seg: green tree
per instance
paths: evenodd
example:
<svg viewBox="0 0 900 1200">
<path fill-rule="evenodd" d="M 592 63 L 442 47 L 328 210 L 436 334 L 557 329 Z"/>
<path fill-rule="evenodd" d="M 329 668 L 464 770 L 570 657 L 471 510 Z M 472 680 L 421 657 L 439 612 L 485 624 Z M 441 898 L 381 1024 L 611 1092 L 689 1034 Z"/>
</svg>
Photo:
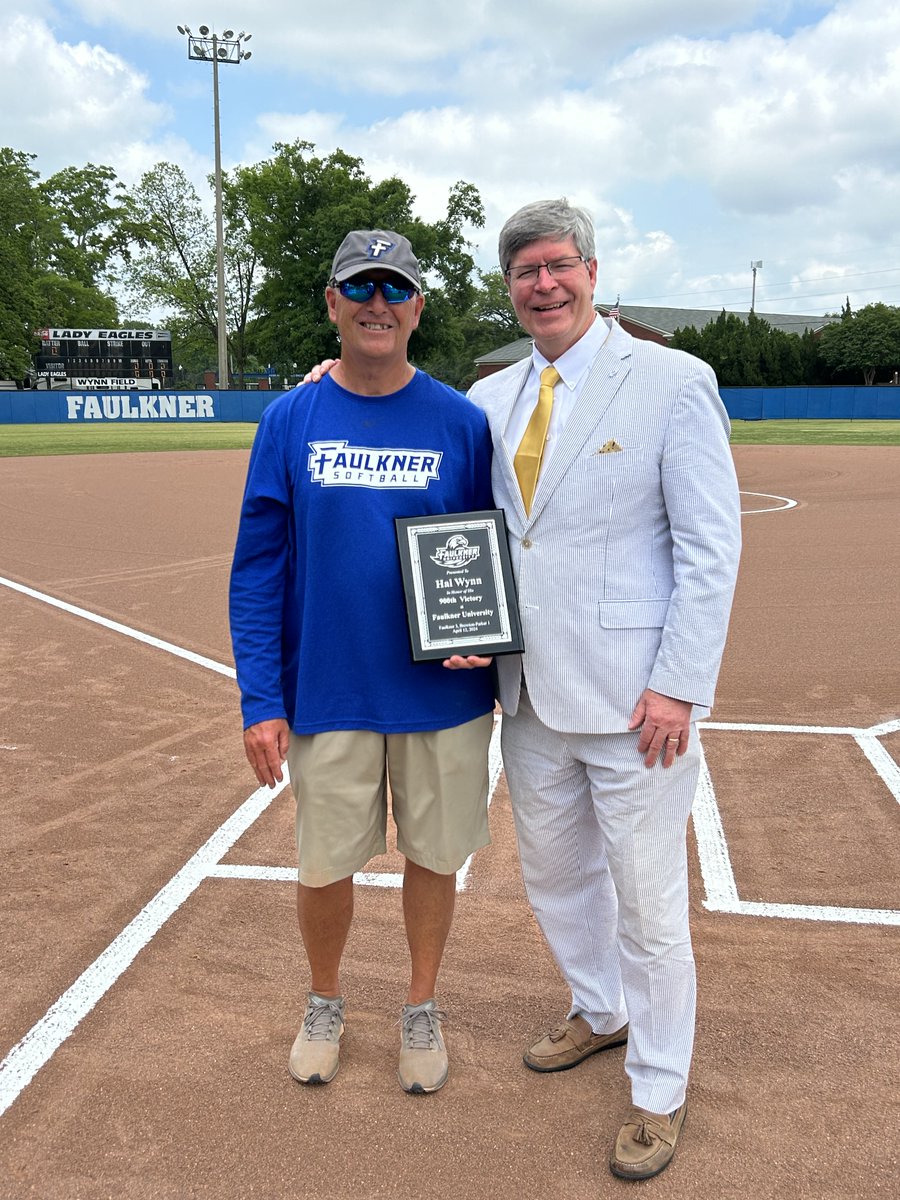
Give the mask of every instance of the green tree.
<svg viewBox="0 0 900 1200">
<path fill-rule="evenodd" d="M 498 269 L 487 272 L 477 271 L 478 280 L 471 302 L 462 319 L 460 348 L 455 358 L 448 361 L 442 378 L 463 390 L 467 389 L 476 377 L 475 359 L 526 335 L 515 314 L 502 273 Z"/>
<path fill-rule="evenodd" d="M 116 236 L 117 208 L 108 200 L 115 176 L 109 167 L 67 168 L 42 184 L 31 163 L 35 156 L 8 149 L 0 149 L 0 374 L 22 380 L 31 370 L 35 328 L 42 326 L 77 325 L 84 327 L 118 324 L 118 310 L 114 299 L 101 285 L 110 251 Z"/>
<path fill-rule="evenodd" d="M 38 207 L 32 250 L 32 271 L 42 325 L 58 326 L 71 323 L 87 327 L 119 323 L 118 306 L 107 285 L 113 282 L 112 262 L 121 211 L 110 198 L 116 176 L 111 168 L 90 163 L 84 168 L 65 168 L 46 181 L 36 184 Z"/>
<path fill-rule="evenodd" d="M 763 318 L 752 312 L 748 315 L 747 329 L 751 355 L 765 386 L 782 386 L 801 383 L 802 361 L 799 335 L 787 333 L 773 327 Z"/>
<path fill-rule="evenodd" d="M 808 385 L 821 385 L 832 381 L 832 374 L 822 360 L 820 352 L 820 334 L 807 329 L 799 338 L 800 346 L 800 383 Z"/>
<path fill-rule="evenodd" d="M 751 312 L 745 322 L 737 314 L 723 312 L 699 331 L 692 327 L 677 329 L 670 345 L 701 357 L 712 366 L 721 386 L 779 386 L 803 382 L 804 361 L 800 337 L 773 328 L 765 319 Z"/>
<path fill-rule="evenodd" d="M 129 291 L 136 304 L 152 309 L 162 307 L 170 311 L 169 325 L 177 326 L 187 346 L 174 346 L 176 357 L 206 347 L 208 366 L 216 361 L 218 332 L 217 258 L 214 222 L 196 191 L 179 166 L 161 162 L 144 175 L 123 201 L 127 216 L 121 227 L 133 244 Z M 228 346 L 242 384 L 247 352 L 247 341 L 258 270 L 257 257 L 249 241 L 243 199 L 227 175 L 223 179 L 225 306 Z"/>
<path fill-rule="evenodd" d="M 111 167 L 89 163 L 82 167 L 66 167 L 37 186 L 51 217 L 46 234 L 45 253 L 49 269 L 88 288 L 99 289 L 104 282 L 110 281 L 115 253 L 122 249 L 122 223 L 126 212 L 120 198 L 113 194 L 124 189 Z"/>
<path fill-rule="evenodd" d="M 480 198 L 474 186 L 460 181 L 450 191 L 446 216 L 431 224 L 412 216 L 413 195 L 407 185 L 395 176 L 374 184 L 364 171 L 362 161 L 339 149 L 325 157 L 316 156 L 311 142 L 276 143 L 272 159 L 238 170 L 234 183 L 246 214 L 249 241 L 258 253 L 264 276 L 256 296 L 255 345 L 261 360 L 277 365 L 280 375 L 291 375 L 293 362 L 305 367 L 338 352 L 335 330 L 328 320 L 324 296 L 334 253 L 348 230 L 389 228 L 410 238 L 426 278 L 426 307 L 411 348 L 415 361 L 441 378 L 451 376 L 464 349 L 463 318 L 474 296 L 473 261 L 462 230 L 466 224 L 480 226 L 484 220 Z"/>
<path fill-rule="evenodd" d="M 700 332 L 693 326 L 677 327 L 669 344 L 672 348 L 679 349 L 708 361 L 705 356 L 703 341 Z"/>
<path fill-rule="evenodd" d="M 30 372 L 33 332 L 41 320 L 41 312 L 35 285 L 33 265 L 33 245 L 41 219 L 41 201 L 36 189 L 37 173 L 30 164 L 34 156 L 7 148 L 0 148 L 0 378 L 22 379 Z"/>
<path fill-rule="evenodd" d="M 746 326 L 737 315 L 723 310 L 715 320 L 710 322 L 699 331 L 692 328 L 686 333 L 677 329 L 670 344 L 677 349 L 686 349 L 700 357 L 712 367 L 720 385 L 727 386 L 737 384 L 751 386 L 760 382 L 751 366 Z"/>
<path fill-rule="evenodd" d="M 203 386 L 205 373 L 217 362 L 217 339 L 210 330 L 188 318 L 174 316 L 165 318 L 165 324 L 172 334 L 173 366 L 174 382 L 178 387 L 194 388 Z"/>
<path fill-rule="evenodd" d="M 900 368 L 900 309 L 881 303 L 873 303 L 852 314 L 848 301 L 841 320 L 827 326 L 819 337 L 819 351 L 822 361 L 834 372 L 861 372 L 865 385 L 870 386 L 874 383 L 879 370 L 889 375 Z"/>
<path fill-rule="evenodd" d="M 77 279 L 66 278 L 54 272 L 45 272 L 35 281 L 42 315 L 42 324 L 58 327 L 99 328 L 117 328 L 119 321 L 118 305 L 114 299 L 100 290 Z"/>
<path fill-rule="evenodd" d="M 427 304 L 411 352 L 421 367 L 454 384 L 468 380 L 474 356 L 506 340 L 518 330 L 500 278 L 476 277 L 466 230 L 485 224 L 481 199 L 475 186 L 460 180 L 450 189 L 445 216 L 431 223 L 414 216 L 411 189 L 397 176 L 373 184 L 359 159 L 340 151 L 317 157 L 310 142 L 276 145 L 273 158 L 223 177 L 226 314 L 230 354 L 242 376 L 245 362 L 272 364 L 285 377 L 336 350 L 335 333 L 327 318 L 324 293 L 334 252 L 347 231 L 354 228 L 393 228 L 411 239 L 423 270 Z M 215 233 L 210 212 L 179 166 L 161 162 L 126 192 L 110 167 L 92 163 L 65 168 L 41 184 L 29 156 L 8 149 L 0 153 L 0 361 L 4 373 L 21 377 L 28 371 L 33 330 L 40 325 L 113 326 L 119 323 L 116 301 L 104 287 L 115 285 L 128 301 L 133 321 L 139 311 L 165 310 L 175 338 L 175 362 L 195 378 L 216 359 L 217 326 Z"/>
<path fill-rule="evenodd" d="M 469 244 L 463 237 L 463 225 L 484 226 L 484 215 L 479 193 L 473 185 L 459 181 L 450 189 L 446 217 L 431 225 L 416 219 L 403 231 L 414 246 L 426 283 L 427 302 L 413 346 L 413 354 L 417 363 L 435 377 L 453 386 L 461 386 L 465 375 L 470 374 L 473 351 L 469 340 L 466 319 L 478 294 L 473 279 L 475 268 Z"/>
<path fill-rule="evenodd" d="M 469 311 L 469 315 L 478 334 L 485 344 L 477 349 L 479 354 L 496 348 L 512 340 L 525 336 L 525 332 L 519 322 L 512 304 L 504 277 L 499 269 L 486 272 L 478 271 L 479 284 Z"/>
</svg>

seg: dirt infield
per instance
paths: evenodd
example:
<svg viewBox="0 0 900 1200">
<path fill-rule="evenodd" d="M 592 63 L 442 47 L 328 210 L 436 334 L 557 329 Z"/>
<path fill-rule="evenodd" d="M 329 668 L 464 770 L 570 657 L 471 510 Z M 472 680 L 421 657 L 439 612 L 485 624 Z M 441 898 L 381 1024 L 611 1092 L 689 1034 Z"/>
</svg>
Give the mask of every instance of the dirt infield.
<svg viewBox="0 0 900 1200">
<path fill-rule="evenodd" d="M 326 1088 L 300 1088 L 285 1070 L 306 987 L 294 920 L 292 806 L 289 793 L 253 800 L 254 782 L 242 755 L 237 701 L 227 635 L 225 589 L 247 454 L 239 451 L 3 460 L 0 471 L 0 763 L 5 808 L 0 834 L 5 880 L 0 971 L 0 1196 L 5 1200 L 376 1198 L 455 1200 L 584 1200 L 643 1191 L 680 1200 L 822 1200 L 897 1194 L 900 673 L 896 648 L 900 562 L 900 449 L 739 446 L 734 451 L 745 499 L 745 555 L 715 713 L 703 735 L 710 782 L 691 829 L 692 915 L 701 996 L 689 1115 L 678 1157 L 659 1180 L 638 1186 L 612 1178 L 605 1157 L 629 1101 L 620 1049 L 592 1058 L 575 1071 L 539 1077 L 519 1061 L 529 1035 L 564 1014 L 567 996 L 524 900 L 503 777 L 491 805 L 492 845 L 475 855 L 460 893 L 439 995 L 449 1014 L 450 1083 L 435 1097 L 406 1096 L 395 1079 L 399 1013 L 407 967 L 398 892 L 388 877 L 402 868 L 396 852 L 369 864 L 383 885 L 360 887 L 344 973 L 348 1020 L 339 1076 Z M 105 618 L 167 644 L 144 642 L 87 617 Z"/>
</svg>

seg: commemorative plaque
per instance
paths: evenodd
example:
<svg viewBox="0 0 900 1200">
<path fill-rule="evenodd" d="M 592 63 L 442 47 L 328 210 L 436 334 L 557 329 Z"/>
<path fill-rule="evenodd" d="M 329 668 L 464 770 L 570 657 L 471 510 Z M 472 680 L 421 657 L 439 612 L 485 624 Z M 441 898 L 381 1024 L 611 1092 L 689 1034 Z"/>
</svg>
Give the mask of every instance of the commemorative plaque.
<svg viewBox="0 0 900 1200">
<path fill-rule="evenodd" d="M 418 661 L 447 658 L 452 655 L 494 655 L 519 652 L 524 648 L 509 551 L 504 514 L 500 509 L 395 519 L 413 660 Z"/>
</svg>

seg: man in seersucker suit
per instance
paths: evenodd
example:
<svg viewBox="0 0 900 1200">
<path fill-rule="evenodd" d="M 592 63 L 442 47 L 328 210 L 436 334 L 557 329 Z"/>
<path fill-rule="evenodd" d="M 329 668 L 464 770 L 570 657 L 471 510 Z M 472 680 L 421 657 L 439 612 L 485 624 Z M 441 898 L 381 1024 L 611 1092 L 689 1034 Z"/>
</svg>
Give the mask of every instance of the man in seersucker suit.
<svg viewBox="0 0 900 1200">
<path fill-rule="evenodd" d="M 613 1174 L 637 1180 L 658 1174 L 671 1160 L 683 1122 L 695 1019 L 695 974 L 689 928 L 685 829 L 699 774 L 700 752 L 695 722 L 709 713 L 724 644 L 741 545 L 739 495 L 729 444 L 729 424 L 711 368 L 697 358 L 632 337 L 594 311 L 592 299 L 598 271 L 589 214 L 561 200 L 529 204 L 509 218 L 500 234 L 500 262 L 519 322 L 535 339 L 531 357 L 475 384 L 469 395 L 488 415 L 494 443 L 493 485 L 496 502 L 507 514 L 526 652 L 497 659 L 504 759 L 528 898 L 573 997 L 566 1019 L 525 1051 L 525 1064 L 539 1072 L 568 1070 L 598 1051 L 624 1044 L 633 1105 L 609 1158 Z M 445 665 L 462 668 L 485 661 L 456 659 Z"/>
</svg>

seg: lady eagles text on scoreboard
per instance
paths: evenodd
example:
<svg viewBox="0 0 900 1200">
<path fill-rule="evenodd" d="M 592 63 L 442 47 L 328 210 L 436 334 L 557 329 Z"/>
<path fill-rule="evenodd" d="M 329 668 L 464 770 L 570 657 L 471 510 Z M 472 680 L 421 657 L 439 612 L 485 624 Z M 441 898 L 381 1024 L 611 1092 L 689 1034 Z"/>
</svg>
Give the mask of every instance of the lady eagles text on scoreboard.
<svg viewBox="0 0 900 1200">
<path fill-rule="evenodd" d="M 520 652 L 524 649 L 503 510 L 482 511 L 395 519 L 413 661 L 443 659 L 452 655 L 491 655 Z"/>
</svg>

